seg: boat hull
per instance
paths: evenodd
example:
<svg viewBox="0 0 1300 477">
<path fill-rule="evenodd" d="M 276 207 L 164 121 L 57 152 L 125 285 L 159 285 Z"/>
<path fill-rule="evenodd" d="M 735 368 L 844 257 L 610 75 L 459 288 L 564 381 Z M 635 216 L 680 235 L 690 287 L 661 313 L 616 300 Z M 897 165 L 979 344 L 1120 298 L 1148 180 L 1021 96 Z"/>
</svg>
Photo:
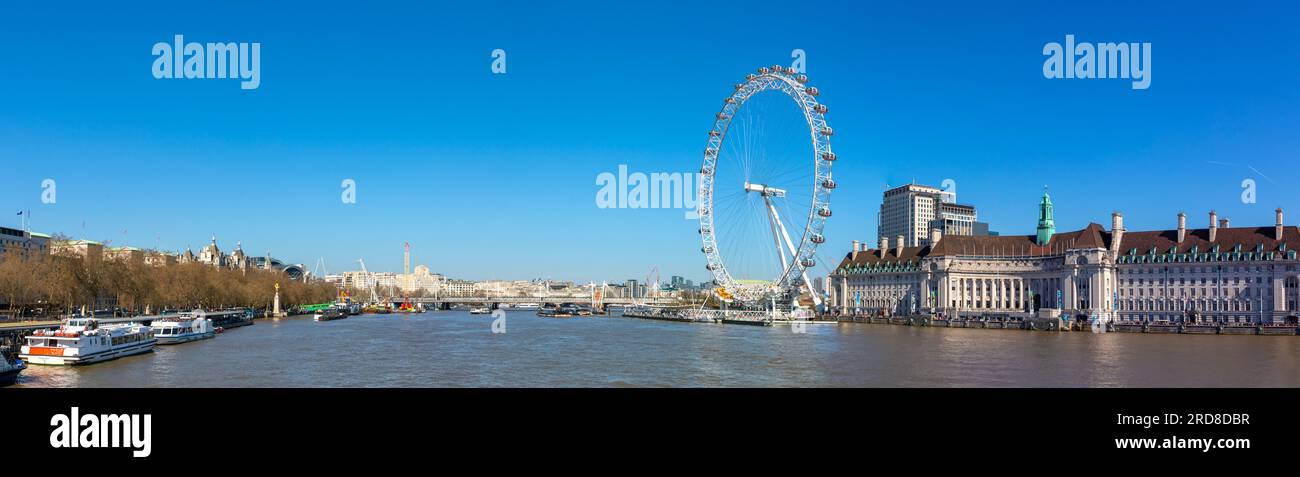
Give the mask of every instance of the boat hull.
<svg viewBox="0 0 1300 477">
<path fill-rule="evenodd" d="M 152 351 L 157 343 L 156 338 L 113 349 L 105 350 L 87 355 L 67 356 L 52 356 L 32 354 L 21 354 L 20 358 L 30 364 L 71 366 L 91 364 Z"/>
<path fill-rule="evenodd" d="M 25 368 L 16 368 L 0 372 L 0 386 L 3 386 L 13 384 L 17 379 L 19 375 Z"/>
<path fill-rule="evenodd" d="M 192 333 L 184 335 L 168 336 L 162 336 L 156 337 L 158 345 L 172 345 L 179 344 L 206 339 L 215 337 L 215 330 L 203 333 Z"/>
</svg>

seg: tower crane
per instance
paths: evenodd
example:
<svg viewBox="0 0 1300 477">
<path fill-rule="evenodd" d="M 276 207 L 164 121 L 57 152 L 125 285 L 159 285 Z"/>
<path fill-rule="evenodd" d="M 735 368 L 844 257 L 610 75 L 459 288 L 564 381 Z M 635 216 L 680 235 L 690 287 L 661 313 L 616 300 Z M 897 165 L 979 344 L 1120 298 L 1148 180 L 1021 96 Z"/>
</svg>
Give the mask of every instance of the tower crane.
<svg viewBox="0 0 1300 477">
<path fill-rule="evenodd" d="M 366 267 L 363 259 L 358 259 L 364 276 L 369 284 L 369 289 L 371 296 L 371 302 L 377 304 L 380 302 L 376 286 L 378 286 L 376 282 L 371 280 L 371 276 Z"/>
</svg>

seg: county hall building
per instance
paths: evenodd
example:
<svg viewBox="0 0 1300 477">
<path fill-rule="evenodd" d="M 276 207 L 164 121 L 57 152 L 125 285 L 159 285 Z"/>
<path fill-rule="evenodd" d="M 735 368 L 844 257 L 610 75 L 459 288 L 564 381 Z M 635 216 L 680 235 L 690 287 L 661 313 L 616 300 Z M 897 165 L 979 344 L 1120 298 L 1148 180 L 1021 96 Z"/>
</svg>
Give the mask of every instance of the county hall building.
<svg viewBox="0 0 1300 477">
<path fill-rule="evenodd" d="M 1152 231 L 1125 231 L 1121 213 L 1113 214 L 1109 230 L 1094 222 L 1077 231 L 1056 233 L 1051 200 L 1045 192 L 1040 203 L 1037 235 L 1018 236 L 982 236 L 946 235 L 936 228 L 923 246 L 908 246 L 906 238 L 881 238 L 876 250 L 856 242 L 830 276 L 829 301 L 831 314 L 868 316 L 927 315 L 950 317 L 1000 317 L 1012 319 L 1046 315 L 1085 319 L 1098 318 L 1123 323 L 1208 323 L 1297 324 L 1298 261 L 1294 247 L 1300 244 L 1300 228 L 1284 226 L 1282 209 L 1276 209 L 1276 224 L 1266 227 L 1234 227 L 1211 211 L 1207 228 L 1188 229 L 1185 214 L 1177 215 L 1177 229 Z"/>
</svg>

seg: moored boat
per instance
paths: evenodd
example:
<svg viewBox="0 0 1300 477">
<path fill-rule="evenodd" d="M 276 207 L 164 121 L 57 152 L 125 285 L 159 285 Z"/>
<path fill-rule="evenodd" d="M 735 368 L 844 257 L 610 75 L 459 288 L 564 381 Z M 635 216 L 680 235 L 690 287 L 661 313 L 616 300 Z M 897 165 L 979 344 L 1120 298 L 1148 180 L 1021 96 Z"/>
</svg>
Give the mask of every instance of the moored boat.
<svg viewBox="0 0 1300 477">
<path fill-rule="evenodd" d="M 135 323 L 99 325 L 99 321 L 93 318 L 76 318 L 67 320 L 58 330 L 41 330 L 27 337 L 27 344 L 21 347 L 20 358 L 31 364 L 62 365 L 72 365 L 89 364 L 152 351 L 157 343 L 151 327 Z"/>
<path fill-rule="evenodd" d="M 254 324 L 253 317 L 253 313 L 251 309 L 234 309 L 215 311 L 206 311 L 201 309 L 197 309 L 189 312 L 183 313 L 184 316 L 196 319 L 209 319 L 214 327 L 220 327 L 224 329 L 246 326 Z"/>
<path fill-rule="evenodd" d="M 345 308 L 337 307 L 331 307 L 320 311 L 313 315 L 313 319 L 316 321 L 329 321 L 347 318 L 349 316 Z"/>
<path fill-rule="evenodd" d="M 548 304 L 538 309 L 537 315 L 542 317 L 559 318 L 567 318 L 575 316 L 578 312 L 577 307 L 567 303 L 559 306 L 556 306 Z"/>
<path fill-rule="evenodd" d="M 217 332 L 212 320 L 207 318 L 182 317 L 154 321 L 151 325 L 159 345 L 168 345 L 200 340 L 214 337 Z"/>
<path fill-rule="evenodd" d="M 385 304 L 371 304 L 364 307 L 363 306 L 362 313 L 381 314 L 389 314 L 393 312 L 391 305 Z"/>
<path fill-rule="evenodd" d="M 11 363 L 4 351 L 0 353 L 0 386 L 4 386 L 12 384 L 16 381 L 19 374 L 26 368 L 26 364 L 20 359 L 16 359 Z"/>
<path fill-rule="evenodd" d="M 469 314 L 490 314 L 491 310 L 486 307 L 474 307 L 469 310 Z"/>
</svg>

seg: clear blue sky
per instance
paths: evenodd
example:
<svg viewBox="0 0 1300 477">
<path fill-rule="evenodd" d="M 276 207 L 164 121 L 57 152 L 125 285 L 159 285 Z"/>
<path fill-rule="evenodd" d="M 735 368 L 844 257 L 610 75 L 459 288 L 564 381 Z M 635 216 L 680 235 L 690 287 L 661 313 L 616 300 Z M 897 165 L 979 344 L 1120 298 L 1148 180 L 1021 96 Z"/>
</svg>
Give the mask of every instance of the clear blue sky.
<svg viewBox="0 0 1300 477">
<path fill-rule="evenodd" d="M 169 1 L 136 5 L 53 1 L 4 3 L 0 8 L 0 195 L 8 227 L 19 224 L 15 211 L 31 209 L 35 230 L 170 250 L 202 246 L 214 232 L 225 249 L 242 239 L 246 249 L 312 265 L 322 256 L 331 271 L 353 268 L 359 256 L 373 269 L 400 270 L 402 242 L 411 242 L 415 261 L 455 277 L 620 280 L 643 277 L 652 267 L 697 280 L 706 279 L 695 224 L 676 210 L 597 210 L 595 176 L 624 164 L 636 172 L 696 172 L 713 116 L 736 82 L 759 65 L 788 64 L 792 48 L 806 50 L 808 74 L 831 110 L 838 183 L 822 256 L 836 258 L 854 238 L 873 243 L 881 191 L 886 183 L 957 181 L 959 197 L 1002 233 L 1033 233 L 1037 198 L 1050 185 L 1061 231 L 1107 221 L 1112 210 L 1124 211 L 1129 229 L 1170 228 L 1180 209 L 1199 227 L 1212 207 L 1238 224 L 1272 224 L 1272 208 L 1283 206 L 1300 222 L 1300 194 L 1292 185 L 1300 148 L 1300 9 L 1292 2 L 1152 4 L 1141 2 L 934 2 L 914 6 L 888 2 L 655 2 L 394 4 L 374 0 L 347 6 L 230 1 L 203 7 Z M 242 92 L 234 80 L 157 80 L 150 75 L 152 45 L 179 33 L 194 41 L 262 42 L 260 89 Z M 1090 42 L 1152 42 L 1152 84 L 1137 92 L 1124 80 L 1045 80 L 1042 46 L 1068 35 Z M 1242 204 L 1240 182 L 1249 177 L 1258 183 L 1258 204 Z M 490 51 L 507 50 L 508 74 L 492 75 Z M 357 180 L 358 203 L 340 203 L 341 180 Z M 40 182 L 57 180 L 57 204 L 40 203 Z"/>
</svg>

